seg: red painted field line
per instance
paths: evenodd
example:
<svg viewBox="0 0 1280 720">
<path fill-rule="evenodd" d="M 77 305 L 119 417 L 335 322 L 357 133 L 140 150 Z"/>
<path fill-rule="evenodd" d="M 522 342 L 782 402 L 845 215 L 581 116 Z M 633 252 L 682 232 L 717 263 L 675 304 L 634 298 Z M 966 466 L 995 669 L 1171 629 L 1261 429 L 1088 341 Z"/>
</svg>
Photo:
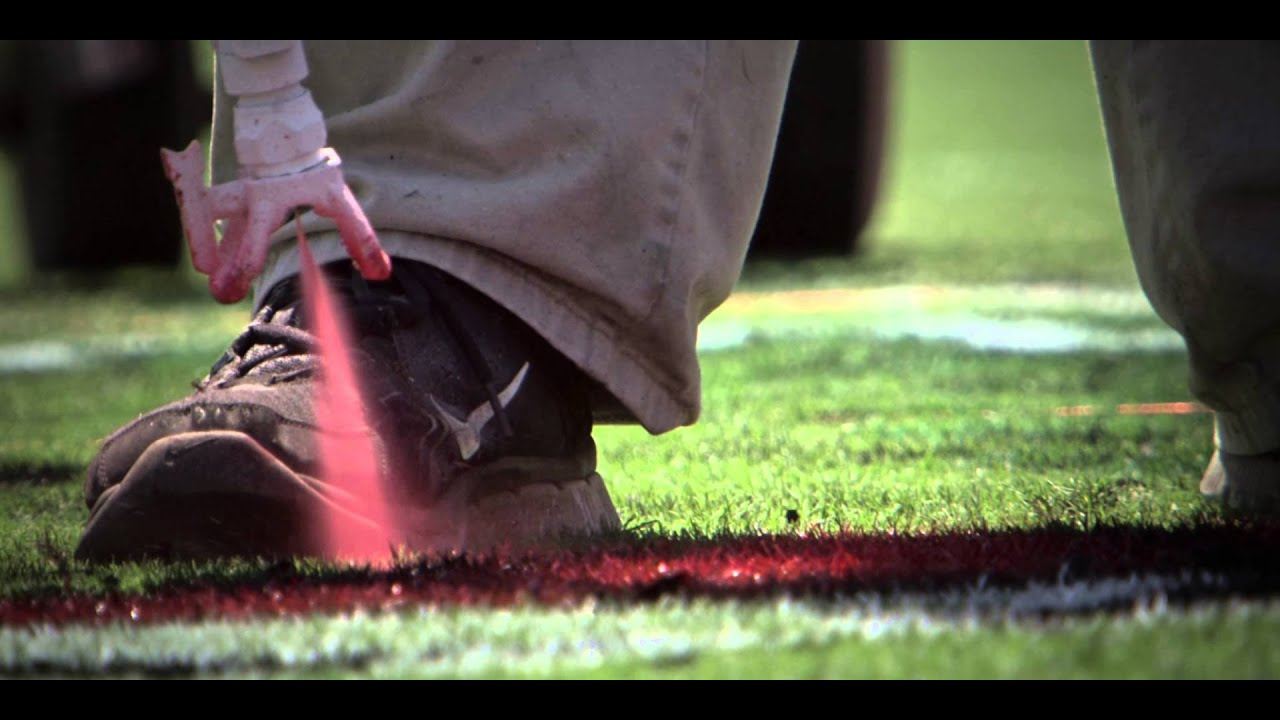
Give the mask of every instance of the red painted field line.
<svg viewBox="0 0 1280 720">
<path fill-rule="evenodd" d="M 1166 402 L 1158 403 L 1118 404 L 1108 412 L 1123 415 L 1180 415 L 1204 413 L 1212 412 L 1210 408 L 1194 402 Z M 1106 407 L 1090 405 L 1056 407 L 1053 413 L 1060 417 L 1091 416 L 1107 411 Z"/>
<path fill-rule="evenodd" d="M 1280 524 L 1260 524 L 1243 527 L 1205 527 L 1177 530 L 1119 527 L 1080 531 L 1055 529 L 910 535 L 852 533 L 749 536 L 712 542 L 653 541 L 641 546 L 618 546 L 590 551 L 522 555 L 493 555 L 401 564 L 387 571 L 350 571 L 327 579 L 309 578 L 290 568 L 246 582 L 160 586 L 141 593 L 69 594 L 23 599 L 0 599 L 0 627 L 122 623 L 136 624 L 280 617 L 413 607 L 506 607 L 534 604 L 553 607 L 577 607 L 587 599 L 605 599 L 622 603 L 647 603 L 666 595 L 745 600 L 783 595 L 834 598 L 862 591 L 969 586 L 985 577 L 1002 583 L 1058 582 L 1069 565 L 1089 577 L 1179 572 L 1191 567 L 1221 573 L 1244 572 L 1272 589 L 1280 586 Z"/>
</svg>

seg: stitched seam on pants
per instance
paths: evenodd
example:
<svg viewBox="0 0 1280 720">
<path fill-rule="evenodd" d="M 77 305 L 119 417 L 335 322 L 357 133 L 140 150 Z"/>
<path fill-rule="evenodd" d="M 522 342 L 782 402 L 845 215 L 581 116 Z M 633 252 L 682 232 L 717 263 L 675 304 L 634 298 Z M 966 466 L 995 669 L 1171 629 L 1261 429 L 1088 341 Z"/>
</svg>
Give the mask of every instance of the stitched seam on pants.
<svg viewBox="0 0 1280 720">
<path fill-rule="evenodd" d="M 701 58 L 695 70 L 698 79 L 696 92 L 690 94 L 686 111 L 687 119 L 672 137 L 673 143 L 684 145 L 678 149 L 679 157 L 675 167 L 676 179 L 668 191 L 668 202 L 664 203 L 663 222 L 668 226 L 664 245 L 668 254 L 661 267 L 661 273 L 657 283 L 657 290 L 649 307 L 641 318 L 642 322 L 652 318 L 667 292 L 674 254 L 672 250 L 675 243 L 681 215 L 684 209 L 685 189 L 690 160 L 689 155 L 693 147 L 697 123 L 706 96 L 707 70 L 710 52 L 709 41 L 703 39 Z M 670 206 L 674 200 L 674 208 Z"/>
</svg>

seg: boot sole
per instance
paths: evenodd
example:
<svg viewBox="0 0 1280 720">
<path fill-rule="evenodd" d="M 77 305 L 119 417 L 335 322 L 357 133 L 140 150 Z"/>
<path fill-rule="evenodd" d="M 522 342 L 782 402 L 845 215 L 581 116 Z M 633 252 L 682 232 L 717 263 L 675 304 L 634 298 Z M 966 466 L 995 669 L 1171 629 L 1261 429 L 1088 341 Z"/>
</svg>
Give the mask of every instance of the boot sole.
<svg viewBox="0 0 1280 720">
<path fill-rule="evenodd" d="M 307 475 L 295 473 L 247 435 L 233 431 L 203 431 L 169 436 L 154 443 L 139 457 L 123 480 L 103 493 L 95 503 L 75 557 L 95 561 L 144 559 L 206 559 L 222 557 L 327 557 L 323 520 L 336 509 L 353 522 L 374 524 L 349 508 L 359 505 L 341 491 Z M 425 553 L 512 551 L 556 547 L 571 538 L 592 537 L 621 529 L 619 518 L 601 478 L 594 472 L 579 478 L 538 477 L 536 470 L 517 472 L 510 464 L 497 470 L 482 468 L 459 476 L 444 495 L 427 503 L 396 507 L 400 527 L 409 529 L 400 533 L 388 532 L 388 558 L 398 551 Z"/>
</svg>

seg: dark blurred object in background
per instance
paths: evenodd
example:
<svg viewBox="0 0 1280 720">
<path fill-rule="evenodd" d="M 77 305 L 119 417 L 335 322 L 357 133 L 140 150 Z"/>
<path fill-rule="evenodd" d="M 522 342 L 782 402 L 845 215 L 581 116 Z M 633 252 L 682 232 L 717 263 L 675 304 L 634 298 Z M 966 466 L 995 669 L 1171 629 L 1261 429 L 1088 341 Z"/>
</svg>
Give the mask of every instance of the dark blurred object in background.
<svg viewBox="0 0 1280 720">
<path fill-rule="evenodd" d="M 801 40 L 798 47 L 786 100 L 779 138 L 761 214 L 748 253 L 748 259 L 788 259 L 851 254 L 871 214 L 879 183 L 885 133 L 888 62 L 887 42 L 870 40 Z"/>
<path fill-rule="evenodd" d="M 103 270 L 131 264 L 175 266 L 181 257 L 181 228 L 173 191 L 162 170 L 158 149 L 185 147 L 211 118 L 209 89 L 201 87 L 194 69 L 190 41 L 146 40 L 45 40 L 11 42 L 0 60 L 6 66 L 0 78 L 0 141 L 17 159 L 31 262 L 39 270 Z"/>
<path fill-rule="evenodd" d="M 158 148 L 184 148 L 210 119 L 210 89 L 202 86 L 193 67 L 190 41 L 122 40 L 45 41 L 7 42 L 0 58 L 0 142 L 17 157 L 30 257 L 36 270 L 100 270 L 135 264 L 175 266 L 181 256 L 181 227 L 172 190 L 160 167 Z M 851 254 L 870 215 L 879 183 L 886 117 L 887 49 L 884 41 L 803 40 L 799 43 L 768 188 L 747 259 L 782 259 Z"/>
</svg>

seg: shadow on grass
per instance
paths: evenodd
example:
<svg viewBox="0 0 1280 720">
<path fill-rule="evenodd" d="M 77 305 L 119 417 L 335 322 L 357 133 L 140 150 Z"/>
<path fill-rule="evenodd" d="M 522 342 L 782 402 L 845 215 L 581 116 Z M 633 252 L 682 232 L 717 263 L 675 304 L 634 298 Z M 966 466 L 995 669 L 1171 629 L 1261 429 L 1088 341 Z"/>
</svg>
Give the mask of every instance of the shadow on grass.
<svg viewBox="0 0 1280 720">
<path fill-rule="evenodd" d="M 0 287 L 0 301 L 10 302 L 36 299 L 47 296 L 83 295 L 87 297 L 100 293 L 124 294 L 135 298 L 143 303 L 161 305 L 192 301 L 213 302 L 198 278 L 183 268 L 166 269 L 139 266 L 102 271 L 55 271 L 33 272 L 14 283 Z"/>
<path fill-rule="evenodd" d="M 784 597 L 922 607 L 940 612 L 1033 617 L 1128 609 L 1149 602 L 1184 604 L 1212 599 L 1265 597 L 1280 594 L 1280 524 L 1239 522 L 1182 529 L 1102 527 L 1087 531 L 1053 527 L 1027 531 L 967 532 L 913 535 L 873 534 L 796 534 L 690 539 L 624 534 L 588 550 L 519 555 L 502 554 L 402 559 L 391 569 L 339 568 L 308 560 L 170 565 L 174 572 L 156 574 L 137 592 L 61 593 L 51 588 L 72 586 L 67 577 L 34 597 L 0 600 L 0 624 L 91 622 L 160 622 L 393 609 L 425 605 L 503 607 L 527 604 L 574 608 L 589 600 L 627 605 L 668 598 L 754 601 Z M 96 574 L 106 587 L 119 587 L 107 578 L 140 566 L 76 566 L 61 572 Z"/>
<path fill-rule="evenodd" d="M 37 463 L 21 461 L 0 460 L 0 485 L 7 485 L 23 483 L 40 485 L 78 481 L 82 480 L 85 467 L 80 464 L 46 463 Z"/>
</svg>

